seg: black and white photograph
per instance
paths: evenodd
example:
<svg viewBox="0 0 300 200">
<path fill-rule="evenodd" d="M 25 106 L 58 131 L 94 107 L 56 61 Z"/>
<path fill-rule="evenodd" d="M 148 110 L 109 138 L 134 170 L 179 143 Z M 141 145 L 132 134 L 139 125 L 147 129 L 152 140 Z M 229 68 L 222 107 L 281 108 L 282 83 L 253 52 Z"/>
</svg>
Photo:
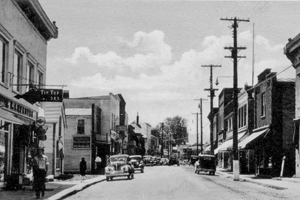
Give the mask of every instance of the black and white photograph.
<svg viewBox="0 0 300 200">
<path fill-rule="evenodd" d="M 51 200 L 159 200 L 217 200 L 221 199 L 242 200 L 291 200 L 300 199 L 300 27 L 300 1 L 258 0 L 108 0 L 0 0 L 0 200 L 46 199 Z"/>
</svg>

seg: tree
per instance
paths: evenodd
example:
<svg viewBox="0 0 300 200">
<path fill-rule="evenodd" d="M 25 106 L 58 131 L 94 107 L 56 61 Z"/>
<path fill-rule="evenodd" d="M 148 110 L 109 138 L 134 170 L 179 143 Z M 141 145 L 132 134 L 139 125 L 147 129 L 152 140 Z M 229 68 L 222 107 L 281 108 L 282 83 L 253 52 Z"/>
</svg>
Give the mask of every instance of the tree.
<svg viewBox="0 0 300 200">
<path fill-rule="evenodd" d="M 164 120 L 164 137 L 166 137 L 165 133 L 170 134 L 172 134 L 175 141 L 175 144 L 178 145 L 185 143 L 188 141 L 187 124 L 187 119 L 184 118 L 180 116 L 176 116 L 174 117 L 169 117 Z M 159 123 L 152 131 L 153 136 L 155 134 L 156 137 L 161 137 L 161 123 Z"/>
</svg>

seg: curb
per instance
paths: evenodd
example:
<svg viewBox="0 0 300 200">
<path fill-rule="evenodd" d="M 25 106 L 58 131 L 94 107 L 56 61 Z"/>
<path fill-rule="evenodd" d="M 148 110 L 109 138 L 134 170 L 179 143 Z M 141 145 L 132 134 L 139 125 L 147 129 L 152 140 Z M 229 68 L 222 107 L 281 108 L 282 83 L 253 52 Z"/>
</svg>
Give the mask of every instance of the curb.
<svg viewBox="0 0 300 200">
<path fill-rule="evenodd" d="M 271 184 L 261 183 L 257 181 L 250 180 L 249 178 L 240 178 L 239 181 L 242 182 L 247 182 L 259 185 L 266 187 L 267 187 L 275 189 L 282 190 L 288 189 L 283 187 L 273 185 Z M 233 175 L 224 173 L 217 171 L 215 172 L 219 175 L 224 175 L 226 179 L 227 178 L 233 178 Z"/>
<path fill-rule="evenodd" d="M 100 178 L 96 178 L 96 180 L 91 179 L 86 181 L 88 182 L 86 183 L 81 183 L 70 188 L 64 190 L 48 198 L 48 200 L 61 200 L 68 197 L 73 195 L 89 187 L 94 184 L 102 182 L 106 180 L 105 178 L 99 179 Z"/>
</svg>

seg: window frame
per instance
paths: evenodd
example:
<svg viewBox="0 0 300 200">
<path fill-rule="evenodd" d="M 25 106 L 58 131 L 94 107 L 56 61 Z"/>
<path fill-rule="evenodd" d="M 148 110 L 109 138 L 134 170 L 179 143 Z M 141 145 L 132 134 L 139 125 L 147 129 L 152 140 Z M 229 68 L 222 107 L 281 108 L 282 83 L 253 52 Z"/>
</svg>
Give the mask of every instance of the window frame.
<svg viewBox="0 0 300 200">
<path fill-rule="evenodd" d="M 38 70 L 37 75 L 37 82 L 38 88 L 43 88 L 44 84 L 44 73 L 40 70 Z"/>
<path fill-rule="evenodd" d="M 8 54 L 8 42 L 0 33 L 0 41 L 2 45 L 3 43 L 2 52 L 0 52 L 1 56 L 2 59 L 0 60 L 1 64 L 0 71 L 1 69 L 0 83 L 4 84 L 5 86 L 6 84 L 6 78 L 7 64 L 8 56 L 7 58 Z"/>
<path fill-rule="evenodd" d="M 85 131 L 86 119 L 82 118 L 78 118 L 77 121 L 77 127 L 76 125 L 77 134 L 82 135 L 86 134 L 85 133 Z M 83 126 L 80 127 L 79 125 L 79 121 L 80 121 L 83 120 Z M 83 132 L 81 132 L 80 133 L 79 128 L 83 128 Z"/>
<path fill-rule="evenodd" d="M 13 82 L 12 80 L 13 86 L 13 91 L 21 93 L 19 92 L 21 92 L 22 76 L 22 71 L 23 61 L 22 63 L 23 57 L 24 55 L 17 49 L 16 48 L 14 52 L 13 67 L 13 72 L 12 76 Z M 17 59 L 16 57 L 17 55 Z M 16 62 L 17 60 L 17 64 Z"/>
<path fill-rule="evenodd" d="M 27 88 L 26 91 L 30 90 L 29 89 L 29 86 L 31 83 L 34 84 L 35 64 L 32 62 L 28 60 L 27 64 L 26 75 L 26 84 L 28 84 L 28 87 L 25 88 Z"/>
<path fill-rule="evenodd" d="M 266 93 L 264 92 L 262 93 L 261 94 L 261 117 L 265 117 L 266 115 Z"/>
</svg>

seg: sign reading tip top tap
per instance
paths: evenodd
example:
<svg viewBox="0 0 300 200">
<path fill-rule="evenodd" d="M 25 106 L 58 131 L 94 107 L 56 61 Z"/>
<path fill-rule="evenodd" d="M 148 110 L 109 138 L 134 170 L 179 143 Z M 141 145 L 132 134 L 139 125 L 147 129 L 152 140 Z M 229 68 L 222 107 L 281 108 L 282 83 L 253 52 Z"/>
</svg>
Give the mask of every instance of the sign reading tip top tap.
<svg viewBox="0 0 300 200">
<path fill-rule="evenodd" d="M 39 89 L 40 95 L 40 97 L 38 101 L 45 101 L 58 102 L 62 102 L 63 98 L 63 90 L 59 89 Z"/>
<path fill-rule="evenodd" d="M 61 89 L 32 89 L 27 92 L 21 95 L 17 95 L 15 96 L 17 99 L 22 98 L 27 101 L 33 104 L 37 102 L 47 101 L 48 102 L 62 102 L 63 100 L 63 90 Z"/>
</svg>

